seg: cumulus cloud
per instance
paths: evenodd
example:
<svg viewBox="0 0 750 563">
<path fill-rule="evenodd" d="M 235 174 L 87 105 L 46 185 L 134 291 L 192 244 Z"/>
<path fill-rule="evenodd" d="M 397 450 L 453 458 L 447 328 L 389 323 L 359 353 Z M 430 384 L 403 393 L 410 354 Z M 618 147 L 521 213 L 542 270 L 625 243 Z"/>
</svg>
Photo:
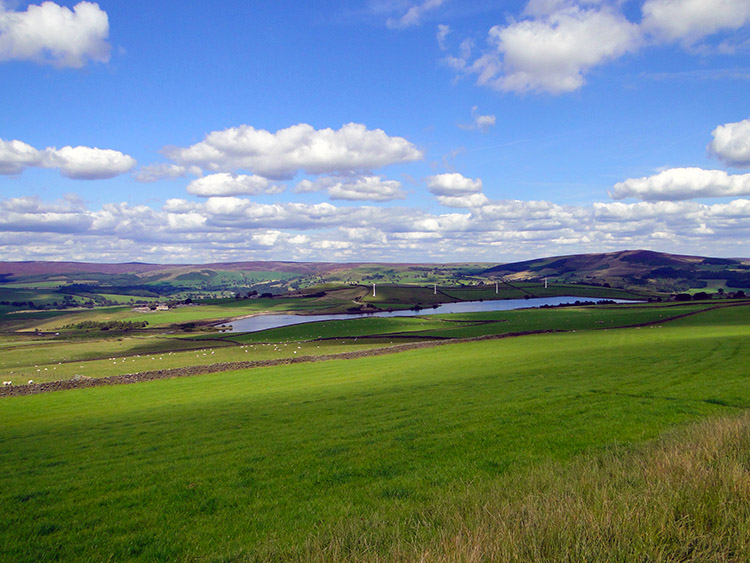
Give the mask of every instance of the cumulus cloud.
<svg viewBox="0 0 750 563">
<path fill-rule="evenodd" d="M 424 154 L 405 138 L 389 136 L 381 129 L 369 130 L 363 124 L 349 123 L 336 130 L 329 128 L 318 130 L 307 124 L 299 124 L 273 133 L 246 125 L 209 133 L 204 140 L 187 148 L 169 147 L 162 152 L 180 166 L 196 166 L 212 172 L 233 172 L 239 170 L 246 170 L 268 178 L 291 178 L 301 170 L 311 174 L 341 173 L 374 169 L 391 164 L 420 160 Z"/>
<path fill-rule="evenodd" d="M 41 160 L 41 156 L 38 150 L 22 141 L 14 140 L 6 141 L 0 138 L 0 174 L 20 174 L 26 167 L 38 166 Z"/>
<path fill-rule="evenodd" d="M 255 175 L 240 175 L 225 173 L 217 173 L 196 179 L 187 186 L 187 191 L 192 194 L 204 197 L 221 196 L 254 195 L 278 193 L 284 190 L 282 186 L 274 185 L 266 178 Z"/>
<path fill-rule="evenodd" d="M 404 15 L 398 18 L 389 18 L 387 21 L 387 26 L 392 29 L 401 29 L 414 26 L 419 25 L 425 13 L 438 8 L 444 3 L 444 0 L 424 0 L 423 2 L 411 5 Z"/>
<path fill-rule="evenodd" d="M 457 196 L 444 196 L 438 195 L 437 199 L 440 204 L 447 207 L 467 209 L 480 208 L 491 202 L 483 193 L 474 193 L 469 195 Z"/>
<path fill-rule="evenodd" d="M 637 198 L 646 201 L 676 201 L 704 197 L 732 197 L 746 195 L 750 195 L 750 174 L 740 175 L 730 175 L 721 170 L 708 170 L 692 167 L 690 168 L 674 168 L 663 171 L 653 176 L 631 179 L 616 184 L 610 194 L 613 199 Z"/>
<path fill-rule="evenodd" d="M 75 147 L 67 146 L 60 149 L 46 149 L 43 154 L 42 167 L 59 169 L 62 175 L 72 179 L 85 179 L 90 180 L 111 178 L 126 173 L 136 166 L 135 159 L 119 151 L 108 149 L 103 149 L 80 146 Z"/>
<path fill-rule="evenodd" d="M 8 11 L 0 1 L 0 60 L 28 60 L 60 67 L 82 68 L 88 61 L 103 62 L 109 61 L 110 47 L 107 41 L 109 30 L 108 15 L 94 2 L 80 2 L 70 9 L 48 1 L 38 5 L 30 5 L 25 12 Z"/>
<path fill-rule="evenodd" d="M 750 167 L 750 118 L 742 121 L 718 126 L 717 128 L 712 131 L 713 141 L 709 144 L 708 149 L 710 153 L 730 166 L 744 168 Z"/>
<path fill-rule="evenodd" d="M 133 178 L 137 181 L 146 183 L 155 182 L 164 179 L 172 179 L 185 177 L 188 169 L 182 166 L 166 163 L 159 163 L 141 167 L 139 170 L 133 173 Z M 200 169 L 194 169 L 193 173 L 200 176 Z"/>
<path fill-rule="evenodd" d="M 478 83 L 502 91 L 516 92 L 543 91 L 557 94 L 577 90 L 585 83 L 585 75 L 590 69 L 637 49 L 640 41 L 638 26 L 628 21 L 624 16 L 608 6 L 597 6 L 586 8 L 574 4 L 556 2 L 546 8 L 556 8 L 548 13 L 542 13 L 538 6 L 535 10 L 532 18 L 492 27 L 489 32 L 489 41 L 494 49 L 475 61 L 470 70 L 478 75 Z"/>
<path fill-rule="evenodd" d="M 642 26 L 644 30 L 665 41 L 679 41 L 689 45 L 710 35 L 723 30 L 737 30 L 750 22 L 750 4 L 745 0 L 646 0 L 642 8 L 643 17 Z"/>
<path fill-rule="evenodd" d="M 476 179 L 470 179 L 458 173 L 446 173 L 428 177 L 426 180 L 430 192 L 436 196 L 461 197 L 480 193 L 482 190 L 482 180 L 478 178 Z"/>
<path fill-rule="evenodd" d="M 668 251 L 734 255 L 738 247 L 750 244 L 750 199 L 739 199 L 711 206 L 693 201 L 623 202 L 599 203 L 588 206 L 565 206 L 546 201 L 490 201 L 462 212 L 435 214 L 410 208 L 287 203 L 268 205 L 237 197 L 214 197 L 199 201 L 171 199 L 160 209 L 125 203 L 110 203 L 92 211 L 76 200 L 46 203 L 36 198 L 0 199 L 0 247 L 6 259 L 58 258 L 75 256 L 78 260 L 126 261 L 135 259 L 157 261 L 207 261 L 261 259 L 368 260 L 391 261 L 396 260 L 445 261 L 473 259 L 500 261 L 516 256 L 549 255 L 589 251 L 592 246 L 601 249 L 656 247 L 666 241 Z"/>
<path fill-rule="evenodd" d="M 129 172 L 136 164 L 135 159 L 119 151 L 108 149 L 102 149 L 80 146 L 75 147 L 67 146 L 60 149 L 50 148 L 39 150 L 23 142 L 16 140 L 7 141 L 0 139 L 0 174 L 19 174 L 27 167 L 52 168 L 59 169 L 61 174 L 72 179 L 105 179 Z"/>
<path fill-rule="evenodd" d="M 750 25 L 750 4 L 745 0 L 646 0 L 642 5 L 641 22 L 631 21 L 622 13 L 624 2 L 616 0 L 530 0 L 519 18 L 490 28 L 487 39 L 488 46 L 478 57 L 471 57 L 471 43 L 462 46 L 458 53 L 444 57 L 444 62 L 459 73 L 476 76 L 477 84 L 503 92 L 523 93 L 538 92 L 560 94 L 578 90 L 585 84 L 587 75 L 595 68 L 646 47 L 677 42 L 693 51 L 706 50 L 706 46 L 698 43 L 717 36 L 724 40 L 712 50 L 726 54 L 736 50 L 736 35 L 730 34 Z M 446 50 L 447 29 L 439 28 L 437 38 L 441 49 Z"/>
<path fill-rule="evenodd" d="M 94 224 L 91 215 L 75 200 L 60 201 L 51 203 L 42 201 L 36 196 L 27 196 L 0 201 L 0 232 L 72 233 L 86 231 Z"/>
<path fill-rule="evenodd" d="M 400 182 L 392 180 L 385 180 L 379 176 L 370 176 L 344 177 L 322 177 L 313 181 L 305 179 L 298 183 L 295 189 L 297 193 L 324 191 L 328 193 L 331 200 L 365 201 L 375 201 L 380 202 L 406 198 L 402 188 Z"/>
</svg>

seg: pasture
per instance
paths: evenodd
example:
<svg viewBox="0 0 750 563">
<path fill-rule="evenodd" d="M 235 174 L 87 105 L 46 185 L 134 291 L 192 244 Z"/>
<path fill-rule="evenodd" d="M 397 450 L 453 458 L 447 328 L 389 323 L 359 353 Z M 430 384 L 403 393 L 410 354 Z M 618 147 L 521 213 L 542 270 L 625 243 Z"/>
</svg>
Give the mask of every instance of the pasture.
<svg viewBox="0 0 750 563">
<path fill-rule="evenodd" d="M 517 507 L 529 522 L 547 522 L 543 511 L 573 498 L 583 508 L 603 498 L 589 493 L 602 488 L 615 495 L 609 506 L 619 507 L 617 493 L 641 482 L 633 475 L 616 484 L 608 467 L 637 459 L 645 468 L 655 455 L 647 444 L 673 429 L 705 418 L 740 416 L 750 405 L 750 325 L 747 306 L 721 308 L 641 328 L 609 330 L 571 329 L 575 322 L 601 327 L 601 322 L 573 310 L 542 311 L 537 315 L 561 313 L 569 332 L 459 343 L 377 357 L 271 367 L 185 378 L 0 399 L 0 558 L 9 561 L 71 560 L 210 561 L 321 560 L 479 560 L 500 552 L 499 539 L 522 546 L 518 560 L 567 560 L 548 556 L 555 537 L 565 539 L 562 530 L 530 526 L 524 540 L 513 528 L 506 506 Z M 695 536 L 692 553 L 707 559 L 744 560 L 749 554 L 747 505 L 730 500 L 748 498 L 746 462 L 726 474 L 735 477 L 709 498 L 726 506 L 725 518 L 705 504 L 705 495 L 671 508 L 656 502 L 651 508 L 650 533 L 640 546 L 619 538 L 643 559 L 674 560 L 684 556 L 684 542 L 667 535 L 671 521 L 687 514 L 678 531 Z M 599 560 L 616 538 L 603 535 L 581 556 Z M 666 309 L 641 307 L 625 314 L 657 320 Z M 733 443 L 734 452 L 747 434 L 747 423 Z M 571 469 L 594 480 L 576 481 Z M 430 318 L 436 330 L 446 321 Z M 549 476 L 567 474 L 567 482 Z M 700 458 L 692 468 L 703 472 Z M 538 504 L 526 501 L 533 491 Z"/>
<path fill-rule="evenodd" d="M 34 338 L 32 334 L 19 341 L 19 335 L 0 340 L 0 373 L 5 381 L 22 384 L 31 379 L 37 383 L 71 378 L 76 375 L 96 378 L 140 372 L 228 362 L 267 360 L 323 355 L 372 349 L 408 342 L 442 339 L 471 338 L 543 331 L 597 330 L 658 322 L 710 308 L 710 304 L 663 305 L 649 304 L 523 310 L 390 318 L 369 317 L 309 323 L 245 334 L 198 334 L 189 336 L 146 332 L 139 334 L 116 334 L 106 338 L 102 332 L 68 334 L 59 338 Z"/>
</svg>

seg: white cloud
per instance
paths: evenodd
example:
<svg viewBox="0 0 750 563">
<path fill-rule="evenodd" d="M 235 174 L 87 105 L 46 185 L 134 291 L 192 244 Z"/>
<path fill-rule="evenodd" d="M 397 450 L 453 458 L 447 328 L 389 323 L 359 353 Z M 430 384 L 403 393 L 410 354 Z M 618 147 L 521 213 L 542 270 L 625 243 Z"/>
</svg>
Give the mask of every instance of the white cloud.
<svg viewBox="0 0 750 563">
<path fill-rule="evenodd" d="M 305 192 L 326 191 L 332 200 L 368 201 L 388 201 L 405 198 L 405 194 L 401 188 L 400 182 L 392 180 L 385 180 L 378 176 L 341 177 L 335 176 L 319 178 L 314 181 L 304 180 L 298 183 L 295 191 L 299 193 Z"/>
<path fill-rule="evenodd" d="M 502 91 L 518 92 L 541 91 L 557 94 L 577 90 L 585 83 L 585 74 L 592 68 L 635 50 L 639 46 L 640 38 L 638 26 L 630 22 L 621 14 L 606 6 L 598 6 L 586 9 L 571 3 L 552 2 L 547 8 L 555 8 L 549 13 L 544 13 L 537 17 L 492 27 L 489 33 L 489 39 L 495 50 L 477 59 L 471 67 L 471 72 L 478 74 L 478 83 Z"/>
<path fill-rule="evenodd" d="M 428 177 L 426 180 L 430 192 L 437 196 L 460 197 L 480 193 L 482 190 L 482 180 L 478 178 L 476 179 L 470 179 L 458 173 L 446 173 Z"/>
<path fill-rule="evenodd" d="M 492 26 L 488 34 L 488 48 L 472 60 L 471 43 L 461 47 L 459 53 L 446 56 L 442 61 L 461 75 L 475 75 L 477 84 L 503 92 L 542 92 L 559 94 L 576 91 L 585 84 L 587 75 L 592 69 L 648 46 L 653 47 L 676 42 L 693 52 L 714 52 L 726 54 L 735 52 L 747 37 L 735 32 L 750 25 L 750 2 L 746 0 L 646 0 L 642 5 L 642 18 L 640 22 L 629 21 L 623 12 L 625 2 L 621 0 L 530 0 L 519 19 L 510 19 L 506 23 Z M 719 36 L 722 41 L 712 47 L 698 42 Z M 445 30 L 438 29 L 438 44 L 445 50 Z"/>
<path fill-rule="evenodd" d="M 70 9 L 48 1 L 38 5 L 30 5 L 25 12 L 8 11 L 0 2 L 0 60 L 27 60 L 62 67 L 82 68 L 88 61 L 105 62 L 109 60 L 110 47 L 107 41 L 109 30 L 108 15 L 94 2 L 80 2 Z"/>
<path fill-rule="evenodd" d="M 474 193 L 469 195 L 457 196 L 444 196 L 438 195 L 437 199 L 440 204 L 447 207 L 469 209 L 482 207 L 490 203 L 490 200 L 482 193 Z"/>
<path fill-rule="evenodd" d="M 390 137 L 381 129 L 369 130 L 362 124 L 350 123 L 343 126 L 337 131 L 329 128 L 318 130 L 307 124 L 299 124 L 273 133 L 246 125 L 209 133 L 204 140 L 187 148 L 169 147 L 163 150 L 166 156 L 182 166 L 196 166 L 212 172 L 230 172 L 244 169 L 269 178 L 292 178 L 299 170 L 312 174 L 339 173 L 376 169 L 390 164 L 420 160 L 424 154 L 407 140 L 400 137 Z"/>
<path fill-rule="evenodd" d="M 745 168 L 750 167 L 750 118 L 742 121 L 718 126 L 717 128 L 712 131 L 713 140 L 708 147 L 709 152 L 730 166 Z"/>
<path fill-rule="evenodd" d="M 38 150 L 31 146 L 21 141 L 16 140 L 6 141 L 0 138 L 0 174 L 19 174 L 27 167 L 38 166 L 41 160 L 41 156 Z"/>
<path fill-rule="evenodd" d="M 737 30 L 750 22 L 750 3 L 746 0 L 646 0 L 642 7 L 643 17 L 642 25 L 644 29 L 664 41 L 680 41 L 689 45 L 703 38 L 723 30 Z"/>
<path fill-rule="evenodd" d="M 42 202 L 38 197 L 27 196 L 0 201 L 0 232 L 25 232 L 48 233 L 52 232 L 63 233 L 80 232 L 89 229 L 93 222 L 91 217 L 76 201 L 61 201 L 53 203 Z"/>
<path fill-rule="evenodd" d="M 439 262 L 475 260 L 497 261 L 582 252 L 616 250 L 624 248 L 646 248 L 705 255 L 736 255 L 738 248 L 750 247 L 750 199 L 736 199 L 725 203 L 709 205 L 694 201 L 620 202 L 598 203 L 590 205 L 561 205 L 548 201 L 491 201 L 481 191 L 448 197 L 466 211 L 437 214 L 414 208 L 291 203 L 261 204 L 242 197 L 212 197 L 202 200 L 170 199 L 159 209 L 140 204 L 112 203 L 90 210 L 77 198 L 48 203 L 33 197 L 0 200 L 0 251 L 6 260 L 55 259 L 174 262 L 211 262 L 222 260 L 434 261 Z"/>
<path fill-rule="evenodd" d="M 445 50 L 447 49 L 446 44 L 446 40 L 447 36 L 452 32 L 450 26 L 443 24 L 438 24 L 438 30 L 436 34 L 436 38 L 440 49 Z"/>
<path fill-rule="evenodd" d="M 44 151 L 43 166 L 49 168 L 58 168 L 64 176 L 74 179 L 102 179 L 111 178 L 126 173 L 136 166 L 135 159 L 118 151 L 110 149 L 102 149 L 80 146 L 75 147 L 67 146 L 60 149 L 49 148 Z"/>
<path fill-rule="evenodd" d="M 615 184 L 611 197 L 618 200 L 632 197 L 647 201 L 675 201 L 706 197 L 732 197 L 746 195 L 750 195 L 750 174 L 740 175 L 730 175 L 721 170 L 705 170 L 698 167 L 669 169 L 652 176 L 631 179 Z"/>
<path fill-rule="evenodd" d="M 420 3 L 411 5 L 404 15 L 399 18 L 389 18 L 387 21 L 387 26 L 392 29 L 401 29 L 414 26 L 419 25 L 425 13 L 438 8 L 444 3 L 444 0 L 425 0 Z"/>
<path fill-rule="evenodd" d="M 710 207 L 696 202 L 678 201 L 658 201 L 654 202 L 643 202 L 628 204 L 619 202 L 609 203 L 593 203 L 594 216 L 600 220 L 607 222 L 624 223 L 631 223 L 641 222 L 645 220 L 663 222 L 695 222 L 695 219 L 705 216 Z"/>
<path fill-rule="evenodd" d="M 164 179 L 172 179 L 185 177 L 188 171 L 185 167 L 167 163 L 159 163 L 141 167 L 139 170 L 133 173 L 133 178 L 137 181 L 147 183 L 158 181 Z M 196 172 L 199 174 L 201 170 L 197 169 Z"/>
<path fill-rule="evenodd" d="M 217 173 L 193 180 L 187 187 L 187 191 L 192 194 L 204 197 L 219 196 L 254 195 L 278 193 L 284 190 L 283 186 L 273 185 L 268 179 L 254 175 L 235 175 L 227 173 Z"/>
<path fill-rule="evenodd" d="M 496 116 L 491 114 L 483 115 L 478 112 L 478 106 L 472 106 L 472 115 L 473 121 L 469 124 L 459 124 L 459 128 L 467 130 L 478 130 L 483 133 L 486 133 L 490 128 L 495 126 L 496 122 Z"/>
<path fill-rule="evenodd" d="M 130 171 L 136 164 L 135 159 L 116 150 L 95 148 L 80 146 L 75 147 L 67 146 L 60 149 L 52 148 L 47 148 L 41 151 L 21 141 L 15 140 L 7 141 L 0 139 L 0 174 L 19 174 L 27 167 L 52 168 L 59 169 L 61 174 L 72 179 L 101 179 L 110 178 Z"/>
</svg>

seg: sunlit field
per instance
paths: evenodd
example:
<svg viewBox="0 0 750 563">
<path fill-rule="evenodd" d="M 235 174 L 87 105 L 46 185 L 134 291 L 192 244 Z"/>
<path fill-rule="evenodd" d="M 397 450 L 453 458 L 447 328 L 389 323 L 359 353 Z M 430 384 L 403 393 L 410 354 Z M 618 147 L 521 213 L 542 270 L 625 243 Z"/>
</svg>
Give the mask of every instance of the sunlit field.
<svg viewBox="0 0 750 563">
<path fill-rule="evenodd" d="M 736 444 L 726 454 L 741 462 L 700 455 L 689 462 L 696 476 L 730 466 L 715 483 L 708 477 L 693 483 L 700 491 L 675 504 L 669 491 L 652 504 L 636 529 L 646 538 L 640 543 L 625 542 L 595 506 L 602 501 L 615 508 L 613 521 L 628 522 L 641 486 L 659 489 L 657 481 L 606 469 L 625 466 L 634 458 L 647 476 L 661 446 L 645 446 L 668 430 L 702 419 L 740 415 L 749 407 L 747 362 L 750 357 L 748 308 L 730 307 L 645 327 L 529 335 L 510 339 L 464 342 L 376 357 L 263 368 L 121 386 L 69 391 L 0 399 L 0 536 L 5 560 L 242 560 L 478 560 L 499 556 L 508 545 L 517 545 L 516 560 L 567 560 L 561 552 L 594 558 L 619 544 L 620 559 L 685 559 L 684 537 L 693 537 L 695 559 L 745 560 L 748 553 L 746 504 L 748 466 Z M 565 497 L 582 509 L 575 513 L 596 523 L 598 536 L 580 544 L 561 527 Z M 581 466 L 592 467 L 591 480 L 564 480 L 555 476 L 579 474 Z M 677 436 L 670 446 L 690 453 L 693 438 Z M 734 444 L 746 443 L 747 423 L 725 440 Z M 556 537 L 563 538 L 559 552 L 552 549 Z"/>
</svg>

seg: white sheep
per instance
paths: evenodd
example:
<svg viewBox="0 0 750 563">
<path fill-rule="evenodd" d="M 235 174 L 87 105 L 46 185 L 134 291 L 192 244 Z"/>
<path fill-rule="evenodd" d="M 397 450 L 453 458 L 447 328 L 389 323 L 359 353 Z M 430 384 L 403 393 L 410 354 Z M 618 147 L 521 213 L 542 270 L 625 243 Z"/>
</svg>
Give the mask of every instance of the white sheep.
<svg viewBox="0 0 750 563">
<path fill-rule="evenodd" d="M 3 386 L 10 386 L 12 385 L 12 381 L 3 381 Z"/>
<path fill-rule="evenodd" d="M 29 385 L 34 384 L 34 380 L 30 379 L 29 381 L 28 379 L 28 383 Z"/>
</svg>

